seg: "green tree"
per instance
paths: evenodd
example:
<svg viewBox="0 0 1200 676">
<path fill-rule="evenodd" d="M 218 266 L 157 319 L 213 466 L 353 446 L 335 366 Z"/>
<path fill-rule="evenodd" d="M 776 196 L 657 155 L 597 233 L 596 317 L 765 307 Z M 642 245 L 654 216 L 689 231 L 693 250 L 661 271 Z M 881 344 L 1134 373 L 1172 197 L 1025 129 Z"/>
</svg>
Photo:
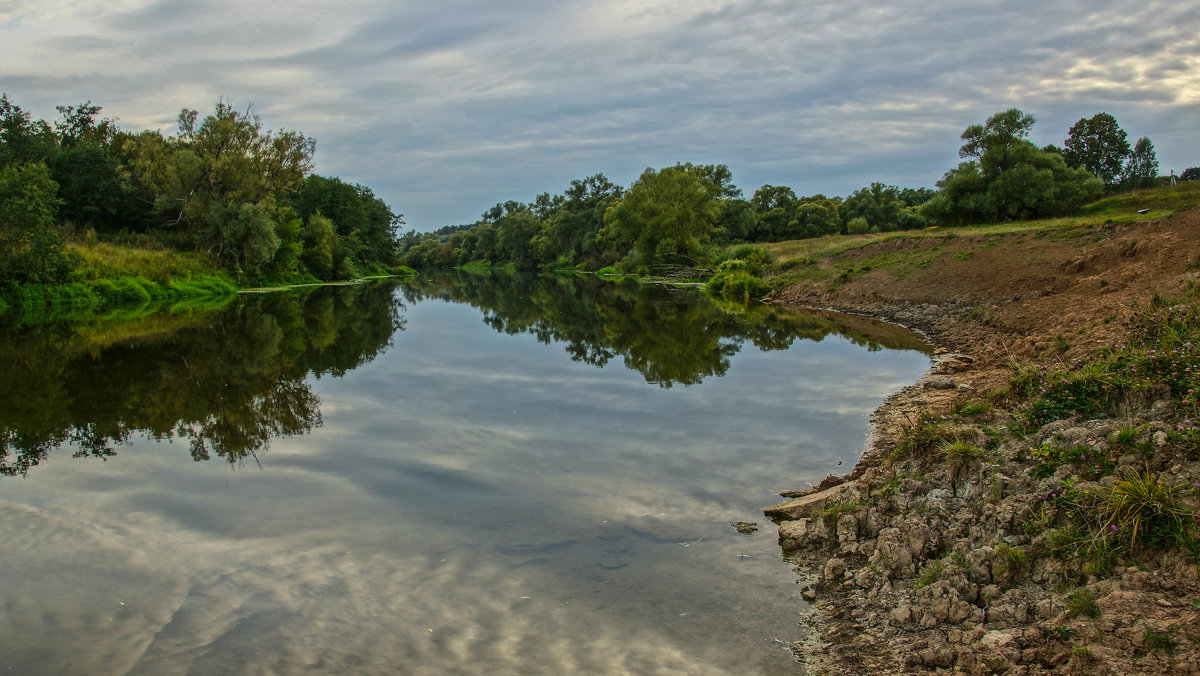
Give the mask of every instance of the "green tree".
<svg viewBox="0 0 1200 676">
<path fill-rule="evenodd" d="M 1033 118 L 1015 108 L 991 116 L 984 125 L 971 125 L 962 135 L 961 157 L 972 158 L 946 173 L 938 185 L 940 193 L 921 207 L 919 214 L 937 223 L 953 225 L 1055 216 L 1072 212 L 1101 193 L 1104 185 L 1084 168 L 1071 169 L 1060 154 L 1042 150 L 1025 139 L 1034 122 Z"/>
<path fill-rule="evenodd" d="M 1111 189 L 1119 183 L 1124 165 L 1130 149 L 1126 134 L 1111 114 L 1101 112 L 1090 118 L 1081 118 L 1069 129 L 1062 153 L 1070 166 L 1084 168 L 1100 179 Z"/>
<path fill-rule="evenodd" d="M 394 263 L 397 255 L 397 228 L 404 223 L 401 215 L 395 214 L 385 202 L 374 195 L 370 188 L 360 185 L 346 183 L 337 178 L 310 175 L 302 183 L 294 202 L 298 213 L 306 219 L 318 212 L 332 220 L 339 236 L 343 238 L 355 237 L 363 245 L 353 256 L 356 260 L 389 263 Z"/>
<path fill-rule="evenodd" d="M 69 260 L 63 249 L 61 232 L 55 221 L 59 201 L 56 196 L 57 186 L 44 163 L 37 162 L 0 168 L 0 286 L 8 286 L 14 283 L 51 283 L 63 281 L 70 268 Z"/>
<path fill-rule="evenodd" d="M 269 264 L 264 271 L 264 276 L 270 280 L 287 281 L 295 279 L 300 275 L 301 262 L 300 257 L 304 250 L 303 241 L 304 224 L 302 219 L 290 207 L 279 210 L 275 226 L 275 233 L 279 243 Z"/>
<path fill-rule="evenodd" d="M 1181 173 L 1180 178 L 1181 180 L 1188 181 L 1200 180 L 1200 167 L 1191 167 L 1186 169 Z"/>
<path fill-rule="evenodd" d="M 756 190 L 750 202 L 757 219 L 754 237 L 755 241 L 778 241 L 802 236 L 791 228 L 795 220 L 799 201 L 791 187 L 766 184 Z"/>
<path fill-rule="evenodd" d="M 553 243 L 556 255 L 563 258 L 564 263 L 571 264 L 597 258 L 600 253 L 596 245 L 596 236 L 604 226 L 604 216 L 607 210 L 622 198 L 624 191 L 620 186 L 613 183 L 603 174 L 599 173 L 582 179 L 572 180 L 560 203 L 547 218 L 548 234 Z"/>
<path fill-rule="evenodd" d="M 1157 178 L 1159 168 L 1155 150 L 1151 141 L 1146 137 L 1141 137 L 1136 142 L 1125 164 L 1122 181 L 1130 189 L 1144 188 L 1153 186 Z"/>
<path fill-rule="evenodd" d="M 620 256 L 629 256 L 635 264 L 647 264 L 660 262 L 696 264 L 701 246 L 711 235 L 720 212 L 720 203 L 710 185 L 685 168 L 669 167 L 658 171 L 648 168 L 632 186 L 622 201 L 609 209 L 605 217 L 605 228 L 597 235 L 606 248 Z"/>
<path fill-rule="evenodd" d="M 333 279 L 336 268 L 334 256 L 338 245 L 337 240 L 337 235 L 333 222 L 318 212 L 310 217 L 304 231 L 304 245 L 302 257 L 302 261 L 309 272 L 320 279 L 327 280 Z"/>
<path fill-rule="evenodd" d="M 919 228 L 925 226 L 925 220 L 902 199 L 900 188 L 876 182 L 855 192 L 844 201 L 846 216 L 851 219 L 864 218 L 872 231 L 881 232 Z M 920 199 L 915 194 L 911 199 Z"/>
<path fill-rule="evenodd" d="M 796 210 L 795 221 L 795 227 L 801 237 L 818 237 L 840 233 L 843 225 L 842 204 L 838 198 L 828 198 L 821 194 L 802 198 Z"/>
<path fill-rule="evenodd" d="M 57 141 L 49 125 L 41 120 L 33 120 L 30 114 L 8 100 L 7 94 L 0 94 L 0 168 L 11 166 L 18 166 L 26 163 L 44 161 L 52 155 L 57 146 Z"/>
<path fill-rule="evenodd" d="M 122 176 L 117 158 L 112 157 L 106 148 L 93 142 L 79 142 L 63 147 L 51 157 L 48 163 L 52 176 L 59 186 L 59 197 L 63 202 L 58 214 L 62 220 L 104 231 L 116 231 L 122 229 L 140 229 L 144 223 L 141 213 Z"/>
<path fill-rule="evenodd" d="M 251 277 L 259 274 L 274 257 L 281 240 L 276 232 L 277 222 L 273 205 L 261 203 L 213 203 L 206 219 L 210 233 L 209 237 L 214 244 L 212 251 L 218 258 L 229 262 L 229 267 L 237 274 Z"/>
<path fill-rule="evenodd" d="M 1014 108 L 990 116 L 983 125 L 970 125 L 961 135 L 962 145 L 959 152 L 960 158 L 978 160 L 985 171 L 997 175 L 1009 170 L 1019 161 L 1018 156 L 1024 152 L 1024 139 L 1028 136 L 1035 121 L 1034 117 Z"/>
<path fill-rule="evenodd" d="M 279 243 L 274 229 L 280 218 L 279 206 L 287 203 L 311 169 L 314 142 L 296 131 L 265 131 L 257 115 L 238 111 L 224 99 L 216 104 L 214 111 L 196 126 L 197 112 L 184 109 L 179 116 L 179 136 L 165 137 L 156 132 L 144 132 L 125 141 L 121 149 L 144 202 L 152 203 L 161 227 L 182 230 L 200 246 L 216 252 L 231 270 L 243 274 L 255 274 L 275 253 L 265 250 L 272 242 Z"/>
</svg>

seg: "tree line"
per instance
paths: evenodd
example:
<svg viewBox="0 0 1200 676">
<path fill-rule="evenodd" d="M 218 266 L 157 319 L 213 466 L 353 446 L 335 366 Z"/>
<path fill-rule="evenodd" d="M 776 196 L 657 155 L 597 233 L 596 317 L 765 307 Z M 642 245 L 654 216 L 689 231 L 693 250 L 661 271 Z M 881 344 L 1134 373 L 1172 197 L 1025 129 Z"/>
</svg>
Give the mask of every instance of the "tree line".
<svg viewBox="0 0 1200 676">
<path fill-rule="evenodd" d="M 1158 165 L 1153 144 L 1143 136 L 1132 147 L 1113 116 L 1103 112 L 1072 125 L 1062 146 L 1039 147 L 1028 140 L 1035 118 L 1017 109 L 1009 109 L 967 128 L 961 135 L 960 163 L 931 188 L 905 188 L 874 182 L 844 198 L 821 195 L 801 196 L 790 186 L 763 185 L 747 200 L 726 166 L 683 163 L 660 169 L 649 168 L 627 189 L 599 174 L 572 181 L 562 194 L 539 193 L 532 202 L 505 201 L 489 209 L 475 223 L 444 227 L 432 233 L 407 232 L 400 239 L 401 262 L 419 268 L 476 265 L 511 265 L 519 269 L 615 269 L 626 273 L 661 266 L 705 267 L 725 245 L 918 229 L 938 225 L 960 225 L 1051 217 L 1072 213 L 1105 193 L 1147 187 L 1157 182 Z M 1181 179 L 1200 178 L 1200 169 L 1187 169 Z"/>
<path fill-rule="evenodd" d="M 202 119 L 196 110 L 183 109 L 178 116 L 178 133 L 169 135 L 157 130 L 122 131 L 113 119 L 101 118 L 99 105 L 58 106 L 59 119 L 51 123 L 34 118 L 4 95 L 0 95 L 0 291 L 18 284 L 55 284 L 68 280 L 75 263 L 63 242 L 68 232 L 82 232 L 207 254 L 225 271 L 243 282 L 346 279 L 398 261 L 398 228 L 404 221 L 369 188 L 312 174 L 315 141 L 296 130 L 267 130 L 258 116 L 222 100 Z"/>
<path fill-rule="evenodd" d="M 87 331 L 70 322 L 51 322 L 24 326 L 0 325 L 0 368 L 17 387 L 0 388 L 0 476 L 24 476 L 65 442 L 75 445 L 75 456 L 108 457 L 135 436 L 184 440 L 196 461 L 216 456 L 235 464 L 260 452 L 276 437 L 304 434 L 321 424 L 320 401 L 310 386 L 309 377 L 340 376 L 373 360 L 387 348 L 394 334 L 404 328 L 403 308 L 394 301 L 391 285 L 358 284 L 306 289 L 286 294 L 253 294 L 237 298 L 218 309 L 168 310 L 136 318 L 89 318 Z"/>
</svg>

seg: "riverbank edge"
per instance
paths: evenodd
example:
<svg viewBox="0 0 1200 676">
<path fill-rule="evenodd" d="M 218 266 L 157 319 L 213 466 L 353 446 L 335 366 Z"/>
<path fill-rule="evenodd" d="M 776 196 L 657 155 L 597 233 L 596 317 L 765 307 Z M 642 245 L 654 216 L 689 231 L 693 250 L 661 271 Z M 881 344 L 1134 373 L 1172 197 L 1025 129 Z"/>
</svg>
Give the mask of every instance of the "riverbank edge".
<svg viewBox="0 0 1200 676">
<path fill-rule="evenodd" d="M 1131 565 L 1106 578 L 1091 576 L 1081 588 L 1098 595 L 1098 618 L 1081 618 L 1044 561 L 1021 561 L 1023 580 L 1008 577 L 997 552 L 1030 549 L 1035 537 L 998 538 L 1018 531 L 1047 496 L 1037 494 L 1044 486 L 1011 460 L 1024 450 L 1065 434 L 1111 434 L 1115 427 L 1079 420 L 1058 421 L 1031 435 L 1009 437 L 1007 461 L 975 463 L 964 481 L 918 470 L 897 481 L 895 463 L 885 469 L 904 432 L 924 415 L 947 414 L 955 403 L 981 396 L 1009 381 L 1016 358 L 993 349 L 971 353 L 987 340 L 1008 344 L 1015 336 L 975 310 L 979 305 L 862 293 L 842 295 L 799 285 L 771 300 L 775 304 L 860 315 L 894 323 L 923 334 L 935 348 L 935 359 L 921 379 L 886 398 L 874 412 L 859 460 L 849 474 L 828 476 L 818 487 L 783 494 L 791 499 L 763 511 L 778 524 L 780 545 L 799 576 L 803 596 L 811 605 L 808 638 L 793 645 L 793 651 L 811 674 L 942 673 L 1095 673 L 1200 673 L 1196 647 L 1200 637 L 1180 635 L 1179 628 L 1195 621 L 1200 567 L 1185 557 L 1159 552 L 1148 566 Z M 1163 401 L 1147 401 L 1129 416 L 1148 421 L 1147 446 L 1166 428 Z M 982 504 L 989 491 L 994 499 L 985 525 L 960 516 L 965 498 Z M 1176 478 L 1197 479 L 1196 463 L 1152 468 Z M 1029 331 L 1015 339 L 1044 344 L 1062 339 L 1062 333 Z M 997 529 L 997 536 L 980 535 L 980 527 Z M 1126 458 L 1118 469 L 1137 469 Z M 1156 289 L 1149 283 L 1142 290 L 1147 298 Z M 995 584 L 971 584 L 982 576 Z"/>
<path fill-rule="evenodd" d="M 280 292 L 294 289 L 353 285 L 384 279 L 396 279 L 402 281 L 415 277 L 417 272 L 409 268 L 400 268 L 392 274 L 370 275 L 347 280 L 307 282 L 267 286 L 241 287 L 225 275 L 213 275 L 201 278 L 173 279 L 163 283 L 132 277 L 120 277 L 58 285 L 36 285 L 24 287 L 18 296 L 0 296 L 0 320 L 18 313 L 27 316 L 53 316 L 59 313 L 100 313 L 135 307 L 149 303 L 166 303 L 223 298 L 243 294 Z"/>
</svg>

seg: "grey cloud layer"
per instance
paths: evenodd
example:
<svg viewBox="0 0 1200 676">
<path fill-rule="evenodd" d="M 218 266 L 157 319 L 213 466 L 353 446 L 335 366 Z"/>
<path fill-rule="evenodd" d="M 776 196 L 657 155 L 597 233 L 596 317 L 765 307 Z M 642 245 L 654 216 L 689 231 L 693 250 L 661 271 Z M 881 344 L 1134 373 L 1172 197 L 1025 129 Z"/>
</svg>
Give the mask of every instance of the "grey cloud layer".
<svg viewBox="0 0 1200 676">
<path fill-rule="evenodd" d="M 169 126 L 178 107 L 208 108 L 219 95 L 254 104 L 269 125 L 301 129 L 319 139 L 318 170 L 370 185 L 420 228 L 472 220 L 494 201 L 562 190 L 570 179 L 601 171 L 626 184 L 646 167 L 685 161 L 728 163 L 747 192 L 764 183 L 790 184 L 803 193 L 845 194 L 873 180 L 928 186 L 954 163 L 959 131 L 994 111 L 1015 105 L 1039 116 L 1038 142 L 1060 142 L 1072 121 L 1103 109 L 1114 113 L 1131 135 L 1154 138 L 1164 170 L 1197 164 L 1200 145 L 1189 133 L 1200 110 L 1200 7 L 1168 2 L 1013 2 L 990 6 L 961 2 L 744 2 L 715 0 L 703 2 L 476 3 L 345 3 L 332 10 L 316 3 L 235 5 L 221 2 L 121 3 L 117 10 L 59 14 L 27 2 L 0 14 L 0 82 L 15 100 L 46 117 L 55 105 L 90 98 L 131 126 Z"/>
</svg>

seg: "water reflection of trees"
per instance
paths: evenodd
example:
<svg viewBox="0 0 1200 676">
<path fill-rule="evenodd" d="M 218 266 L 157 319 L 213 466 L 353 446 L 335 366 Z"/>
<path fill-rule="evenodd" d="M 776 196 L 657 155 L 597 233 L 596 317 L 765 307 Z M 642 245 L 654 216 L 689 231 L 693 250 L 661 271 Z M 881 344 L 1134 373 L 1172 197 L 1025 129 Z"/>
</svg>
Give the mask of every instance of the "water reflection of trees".
<svg viewBox="0 0 1200 676">
<path fill-rule="evenodd" d="M 543 343 L 561 342 L 573 359 L 601 367 L 619 355 L 627 366 L 643 374 L 647 381 L 667 387 L 700 383 L 705 377 L 722 375 L 729 369 L 730 359 L 748 341 L 763 351 L 787 349 L 797 339 L 819 341 L 834 333 L 869 349 L 928 349 L 918 335 L 896 326 L 867 319 L 816 311 L 787 311 L 763 305 L 720 305 L 695 291 L 610 283 L 591 276 L 533 276 L 498 273 L 454 273 L 417 279 L 402 288 L 409 301 L 437 297 L 480 307 L 487 325 L 505 334 L 530 333 Z"/>
<path fill-rule="evenodd" d="M 255 455 L 275 437 L 302 434 L 321 424 L 319 401 L 304 380 L 310 374 L 339 376 L 372 360 L 389 344 L 392 334 L 404 324 L 389 285 L 356 285 L 241 297 L 222 310 L 196 309 L 153 314 L 131 319 L 46 324 L 40 326 L 0 327 L 0 368 L 8 385 L 0 393 L 0 475 L 25 475 L 59 444 L 71 443 L 77 456 L 108 456 L 135 434 L 187 440 L 196 461 L 216 455 L 234 463 Z"/>
</svg>

